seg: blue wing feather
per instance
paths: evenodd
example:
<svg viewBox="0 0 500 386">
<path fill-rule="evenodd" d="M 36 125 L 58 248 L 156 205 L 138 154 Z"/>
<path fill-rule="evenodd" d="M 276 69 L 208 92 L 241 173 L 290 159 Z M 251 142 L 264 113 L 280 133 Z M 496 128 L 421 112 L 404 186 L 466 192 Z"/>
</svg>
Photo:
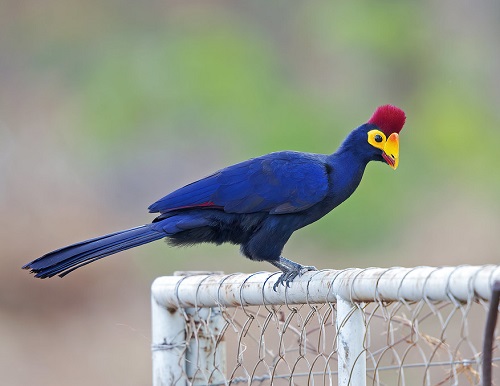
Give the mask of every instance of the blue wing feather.
<svg viewBox="0 0 500 386">
<path fill-rule="evenodd" d="M 162 213 L 186 208 L 199 207 L 214 207 L 222 209 L 229 213 L 252 213 L 265 211 L 275 214 L 291 213 L 305 210 L 325 198 L 328 190 L 328 181 L 325 156 L 316 154 L 293 152 L 279 152 L 248 160 L 221 170 L 211 175 L 183 187 L 160 199 L 149 207 L 149 211 L 153 213 L 158 212 Z"/>
</svg>

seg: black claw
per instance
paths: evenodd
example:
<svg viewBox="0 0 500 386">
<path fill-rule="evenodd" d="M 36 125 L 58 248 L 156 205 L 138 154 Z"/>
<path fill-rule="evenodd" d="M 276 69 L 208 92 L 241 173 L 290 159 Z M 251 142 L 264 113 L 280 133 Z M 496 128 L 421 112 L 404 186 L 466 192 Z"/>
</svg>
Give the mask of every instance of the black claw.
<svg viewBox="0 0 500 386">
<path fill-rule="evenodd" d="M 298 277 L 302 276 L 305 272 L 318 270 L 312 266 L 303 266 L 299 265 L 293 269 L 288 270 L 283 272 L 277 280 L 273 286 L 273 290 L 277 293 L 278 286 L 281 285 L 285 286 L 290 289 L 291 282 L 298 276 Z"/>
</svg>

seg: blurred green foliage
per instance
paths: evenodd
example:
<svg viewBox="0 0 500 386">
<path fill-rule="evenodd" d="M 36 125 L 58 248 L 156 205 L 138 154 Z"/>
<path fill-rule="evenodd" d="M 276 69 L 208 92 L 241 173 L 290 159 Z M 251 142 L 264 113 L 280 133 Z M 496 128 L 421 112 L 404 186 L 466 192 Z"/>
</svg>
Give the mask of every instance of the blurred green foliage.
<svg viewBox="0 0 500 386">
<path fill-rule="evenodd" d="M 264 152 L 284 145 L 289 147 L 310 146 L 317 142 L 314 134 L 325 136 L 330 126 L 331 118 L 287 82 L 286 76 L 280 72 L 280 66 L 269 44 L 257 38 L 229 20 L 213 20 L 205 15 L 204 19 L 187 20 L 185 24 L 174 30 L 167 29 L 160 35 L 141 36 L 131 47 L 107 52 L 90 66 L 82 95 L 82 126 L 89 129 L 96 142 L 108 146 L 119 141 L 118 145 L 122 146 L 151 127 L 162 126 L 162 134 L 166 136 L 180 134 L 206 137 L 229 136 L 233 142 L 240 140 L 252 146 L 261 147 Z M 311 136 L 304 136 L 304 128 L 315 127 Z"/>
</svg>

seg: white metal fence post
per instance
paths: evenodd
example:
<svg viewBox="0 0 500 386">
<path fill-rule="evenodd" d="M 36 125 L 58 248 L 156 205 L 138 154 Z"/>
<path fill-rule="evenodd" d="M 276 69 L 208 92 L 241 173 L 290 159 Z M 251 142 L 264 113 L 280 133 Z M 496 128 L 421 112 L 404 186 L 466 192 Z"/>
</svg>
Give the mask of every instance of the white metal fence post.
<svg viewBox="0 0 500 386">
<path fill-rule="evenodd" d="M 217 384 L 225 384 L 226 376 L 226 345 L 224 341 L 219 340 L 225 324 L 220 308 L 202 308 L 198 309 L 188 308 L 186 311 L 192 331 L 186 354 L 186 373 L 193 386 Z"/>
<path fill-rule="evenodd" d="M 366 385 L 366 353 L 364 347 L 364 342 L 366 330 L 363 311 L 351 301 L 346 300 L 340 296 L 337 296 L 337 316 L 336 320 L 337 338 L 338 362 L 338 386 L 361 386 Z"/>
<path fill-rule="evenodd" d="M 186 328 L 186 323 L 184 317 L 178 308 L 170 308 L 165 304 L 161 304 L 156 297 L 157 291 L 155 289 L 156 280 L 152 286 L 152 354 L 153 376 L 153 386 L 172 386 L 170 385 L 182 386 L 186 385 L 185 370 L 185 358 L 186 344 L 185 340 Z"/>
</svg>

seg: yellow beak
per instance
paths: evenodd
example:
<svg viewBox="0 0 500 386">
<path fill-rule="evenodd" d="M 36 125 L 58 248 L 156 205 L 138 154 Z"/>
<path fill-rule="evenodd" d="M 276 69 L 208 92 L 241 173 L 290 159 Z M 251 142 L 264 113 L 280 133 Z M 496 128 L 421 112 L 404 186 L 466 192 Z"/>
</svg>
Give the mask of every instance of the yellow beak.
<svg viewBox="0 0 500 386">
<path fill-rule="evenodd" d="M 399 135 L 396 133 L 392 133 L 387 139 L 384 147 L 382 156 L 388 165 L 395 170 L 398 166 L 399 162 Z"/>
</svg>

